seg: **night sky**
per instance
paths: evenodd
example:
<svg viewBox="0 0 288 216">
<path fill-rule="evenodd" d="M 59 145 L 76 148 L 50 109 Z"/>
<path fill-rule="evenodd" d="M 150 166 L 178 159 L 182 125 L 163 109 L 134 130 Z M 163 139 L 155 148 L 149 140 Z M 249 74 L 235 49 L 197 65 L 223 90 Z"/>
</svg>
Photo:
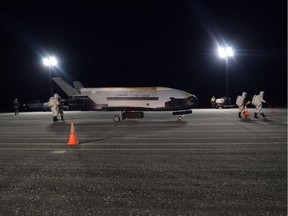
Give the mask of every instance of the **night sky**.
<svg viewBox="0 0 288 216">
<path fill-rule="evenodd" d="M 180 89 L 196 95 L 199 99 L 199 107 L 208 107 L 211 96 L 221 97 L 225 95 L 225 60 L 219 58 L 217 52 L 218 45 L 230 45 L 235 50 L 235 56 L 229 59 L 230 86 L 229 90 L 231 99 L 235 102 L 236 97 L 244 91 L 248 93 L 248 99 L 261 90 L 266 91 L 265 99 L 275 106 L 287 106 L 287 0 L 269 1 L 227 1 L 203 0 L 195 1 L 191 0 L 155 1 L 105 1 L 101 3 L 57 3 L 38 1 L 37 5 L 27 3 L 20 5 L 15 3 L 10 5 L 1 4 L 0 10 L 1 46 L 1 99 L 0 110 L 4 111 L 12 108 L 13 99 L 17 97 L 22 103 L 36 99 L 48 101 L 50 94 L 48 70 L 42 63 L 42 58 L 48 55 L 53 55 L 58 58 L 59 67 L 53 69 L 53 76 L 59 76 L 69 81 L 78 80 L 88 87 L 163 86 Z M 64 96 L 66 95 L 58 89 L 54 82 L 54 89 Z"/>
</svg>

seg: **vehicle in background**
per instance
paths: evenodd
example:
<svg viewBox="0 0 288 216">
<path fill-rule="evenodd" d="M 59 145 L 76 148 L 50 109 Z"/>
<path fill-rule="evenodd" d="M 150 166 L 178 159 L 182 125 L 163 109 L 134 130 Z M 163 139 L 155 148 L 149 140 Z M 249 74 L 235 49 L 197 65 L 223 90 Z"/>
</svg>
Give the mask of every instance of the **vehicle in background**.
<svg viewBox="0 0 288 216">
<path fill-rule="evenodd" d="M 24 103 L 22 107 L 23 107 L 23 111 L 44 111 L 44 104 L 39 100 L 34 100 L 30 101 L 28 103 Z"/>
<path fill-rule="evenodd" d="M 47 102 L 44 102 L 43 105 L 43 109 L 44 113 L 46 111 L 51 111 L 51 109 L 48 104 L 48 100 Z"/>
<path fill-rule="evenodd" d="M 48 101 L 43 103 L 39 100 L 33 100 L 27 103 L 23 104 L 22 109 L 23 107 L 23 111 L 51 111 L 51 110 L 48 104 Z M 61 99 L 62 104 L 62 108 L 65 110 L 69 110 L 69 105 L 68 107 L 67 100 L 65 99 Z"/>
<path fill-rule="evenodd" d="M 235 106 L 235 104 L 231 104 L 231 98 L 224 96 L 225 97 L 217 98 L 216 101 L 216 106 L 215 104 L 216 109 L 229 108 L 234 108 Z"/>
</svg>

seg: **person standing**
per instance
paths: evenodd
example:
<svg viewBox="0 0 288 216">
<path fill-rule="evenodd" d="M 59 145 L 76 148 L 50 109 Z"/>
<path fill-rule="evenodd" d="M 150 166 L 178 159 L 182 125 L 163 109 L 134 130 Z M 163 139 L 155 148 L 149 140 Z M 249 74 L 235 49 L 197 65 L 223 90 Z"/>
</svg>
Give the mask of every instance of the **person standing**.
<svg viewBox="0 0 288 216">
<path fill-rule="evenodd" d="M 243 92 L 241 96 L 238 96 L 236 100 L 236 104 L 238 107 L 239 108 L 238 113 L 238 117 L 241 118 L 242 118 L 241 114 L 245 108 L 247 103 L 246 101 L 247 93 L 245 92 Z"/>
<path fill-rule="evenodd" d="M 214 95 L 211 97 L 210 103 L 211 101 L 211 107 L 214 108 L 216 107 L 216 99 Z"/>
<path fill-rule="evenodd" d="M 254 114 L 254 118 L 260 118 L 257 116 L 260 111 L 260 113 L 264 119 L 267 115 L 263 113 L 262 108 L 262 104 L 267 102 L 263 99 L 265 91 L 264 93 L 264 91 L 260 91 L 259 95 L 254 95 L 253 100 L 252 98 L 252 103 L 255 107 L 256 109 Z"/>
<path fill-rule="evenodd" d="M 20 114 L 19 113 L 20 104 L 17 98 L 15 98 L 13 103 L 13 107 L 15 114 L 16 115 Z"/>
<path fill-rule="evenodd" d="M 51 109 L 53 116 L 53 122 L 55 122 L 59 120 L 58 117 L 58 115 L 60 111 L 59 106 L 60 106 L 59 97 L 59 96 L 56 92 L 53 97 L 50 98 L 48 104 Z"/>
</svg>

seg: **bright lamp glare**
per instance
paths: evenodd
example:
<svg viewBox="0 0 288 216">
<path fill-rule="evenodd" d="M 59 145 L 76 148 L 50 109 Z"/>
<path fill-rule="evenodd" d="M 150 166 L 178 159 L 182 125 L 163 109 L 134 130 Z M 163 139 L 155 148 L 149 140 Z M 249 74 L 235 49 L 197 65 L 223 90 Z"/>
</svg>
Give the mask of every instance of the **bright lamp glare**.
<svg viewBox="0 0 288 216">
<path fill-rule="evenodd" d="M 224 48 L 220 47 L 218 49 L 218 53 L 220 58 L 225 58 L 226 56 L 226 52 L 225 52 Z"/>
<path fill-rule="evenodd" d="M 226 52 L 227 56 L 232 57 L 234 55 L 233 51 L 231 47 L 227 47 L 226 50 Z"/>
<path fill-rule="evenodd" d="M 43 64 L 46 66 L 56 66 L 57 64 L 57 59 L 55 57 L 51 57 L 49 58 L 44 58 L 43 60 Z"/>
<path fill-rule="evenodd" d="M 44 58 L 43 60 L 43 64 L 46 66 L 47 66 L 51 63 L 50 62 L 48 58 Z"/>
<path fill-rule="evenodd" d="M 56 66 L 57 64 L 57 59 L 55 57 L 51 57 L 50 60 L 50 62 L 52 66 Z"/>
<path fill-rule="evenodd" d="M 218 50 L 218 54 L 220 58 L 224 58 L 231 57 L 234 55 L 233 51 L 231 47 L 227 47 L 225 50 L 223 47 L 219 47 Z"/>
</svg>

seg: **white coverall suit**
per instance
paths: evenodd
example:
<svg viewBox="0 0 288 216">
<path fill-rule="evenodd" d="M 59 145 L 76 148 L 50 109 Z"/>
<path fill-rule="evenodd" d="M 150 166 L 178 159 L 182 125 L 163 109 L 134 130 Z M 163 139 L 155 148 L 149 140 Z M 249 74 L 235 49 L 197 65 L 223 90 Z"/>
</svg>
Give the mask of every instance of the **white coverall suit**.
<svg viewBox="0 0 288 216">
<path fill-rule="evenodd" d="M 267 116 L 267 115 L 263 113 L 262 108 L 262 104 L 267 102 L 263 99 L 264 95 L 264 91 L 260 91 L 259 95 L 257 95 L 255 96 L 255 100 L 254 105 L 256 109 L 255 111 L 254 118 L 258 118 L 257 114 L 260 112 L 260 114 L 261 114 L 263 118 Z"/>
<path fill-rule="evenodd" d="M 245 92 L 243 92 L 241 97 L 240 95 L 239 98 L 239 102 L 237 99 L 237 103 L 236 101 L 238 107 L 239 107 L 238 113 L 238 117 L 241 118 L 241 114 L 245 108 L 246 104 L 245 98 L 247 97 L 247 93 Z"/>
<path fill-rule="evenodd" d="M 48 104 L 51 109 L 51 110 L 53 114 L 53 120 L 54 122 L 59 120 L 58 119 L 57 117 L 60 111 L 59 106 L 60 106 L 59 95 L 56 93 L 55 93 L 53 98 L 52 96 L 49 100 Z"/>
</svg>

